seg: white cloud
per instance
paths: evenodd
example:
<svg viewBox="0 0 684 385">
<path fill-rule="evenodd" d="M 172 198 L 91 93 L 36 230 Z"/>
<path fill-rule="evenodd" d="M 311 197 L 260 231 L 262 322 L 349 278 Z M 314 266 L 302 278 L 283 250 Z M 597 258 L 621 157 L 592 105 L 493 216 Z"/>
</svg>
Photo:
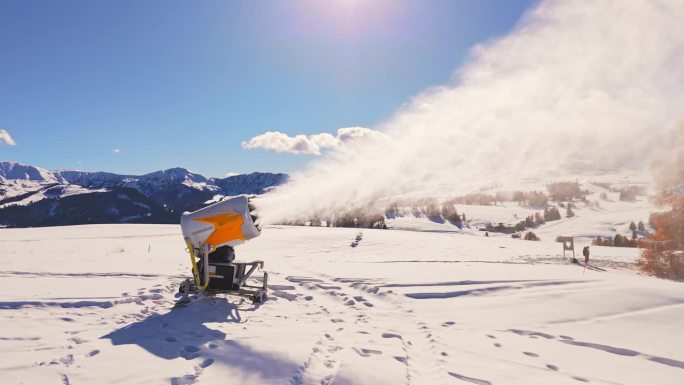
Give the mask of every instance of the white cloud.
<svg viewBox="0 0 684 385">
<path fill-rule="evenodd" d="M 225 173 L 225 177 L 228 177 L 240 175 L 242 174 L 237 172 L 232 171 Z"/>
<path fill-rule="evenodd" d="M 242 147 L 246 149 L 261 149 L 285 153 L 315 155 L 321 155 L 321 150 L 336 148 L 344 144 L 361 139 L 375 139 L 383 137 L 381 133 L 368 128 L 360 127 L 339 128 L 335 136 L 329 133 L 323 133 L 311 135 L 297 135 L 292 137 L 284 133 L 275 131 L 270 131 L 252 138 L 248 141 L 242 143 Z"/>
<path fill-rule="evenodd" d="M 0 144 L 5 144 L 10 146 L 14 146 L 17 144 L 16 143 L 9 133 L 5 130 L 4 129 L 0 129 Z"/>
<path fill-rule="evenodd" d="M 311 138 L 304 135 L 298 135 L 291 137 L 283 133 L 275 131 L 269 131 L 265 133 L 254 137 L 248 141 L 240 143 L 244 149 L 263 149 L 282 153 L 303 154 L 311 154 L 320 155 L 320 146 L 315 143 Z"/>
<path fill-rule="evenodd" d="M 111 151 L 116 154 L 122 153 L 120 152 L 123 151 L 119 148 L 115 148 Z"/>
</svg>

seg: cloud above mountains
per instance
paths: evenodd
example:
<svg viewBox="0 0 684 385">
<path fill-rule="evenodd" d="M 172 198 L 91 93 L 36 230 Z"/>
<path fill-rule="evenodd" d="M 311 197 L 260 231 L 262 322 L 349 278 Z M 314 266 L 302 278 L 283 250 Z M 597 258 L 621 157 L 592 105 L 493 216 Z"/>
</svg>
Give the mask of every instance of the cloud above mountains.
<svg viewBox="0 0 684 385">
<path fill-rule="evenodd" d="M 12 137 L 6 130 L 2 129 L 0 129 L 0 144 L 3 144 L 11 146 L 15 146 L 16 144 L 15 140 Z"/>
<path fill-rule="evenodd" d="M 335 136 L 329 133 L 323 133 L 311 135 L 300 135 L 290 136 L 284 133 L 276 131 L 269 131 L 241 143 L 243 149 L 260 149 L 282 153 L 313 155 L 321 155 L 323 150 L 338 148 L 348 143 L 363 140 L 373 140 L 382 138 L 384 135 L 377 131 L 363 127 L 347 127 L 338 129 Z"/>
</svg>

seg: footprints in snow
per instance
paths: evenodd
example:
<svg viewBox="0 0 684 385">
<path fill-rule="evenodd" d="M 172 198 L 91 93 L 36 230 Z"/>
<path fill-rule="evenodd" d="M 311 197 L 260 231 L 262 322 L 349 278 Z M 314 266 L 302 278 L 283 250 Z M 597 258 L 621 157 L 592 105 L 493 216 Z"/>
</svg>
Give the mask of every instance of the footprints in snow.
<svg viewBox="0 0 684 385">
<path fill-rule="evenodd" d="M 335 297 L 341 297 L 342 301 L 344 305 L 352 307 L 358 304 L 361 304 L 367 307 L 374 307 L 373 303 L 369 301 L 361 295 L 355 296 L 349 295 L 342 291 L 342 287 L 338 284 L 330 282 L 326 282 L 322 279 L 309 277 L 291 276 L 285 277 L 289 282 L 296 283 L 300 286 L 312 291 L 324 291 L 327 295 Z M 274 287 L 281 290 L 271 291 L 272 295 L 292 301 L 296 300 L 301 295 L 294 293 L 287 293 L 283 290 L 296 290 L 295 286 L 275 285 L 270 288 Z M 359 287 L 363 281 L 359 280 L 339 279 L 335 279 L 332 281 L 343 283 L 351 283 L 350 287 L 354 289 L 361 290 L 371 294 L 376 294 L 378 290 L 376 286 L 369 288 L 366 286 Z M 307 295 L 302 298 L 307 301 L 312 301 L 315 297 L 312 295 Z"/>
<path fill-rule="evenodd" d="M 509 329 L 508 331 L 522 336 L 526 336 L 529 338 L 541 337 L 574 346 L 590 348 L 617 355 L 631 357 L 638 357 L 653 362 L 673 367 L 684 369 L 684 361 L 680 361 L 664 357 L 650 355 L 629 349 L 600 344 L 589 342 L 579 341 L 567 336 L 560 336 L 557 339 L 554 335 L 527 330 Z"/>
<path fill-rule="evenodd" d="M 379 355 L 383 353 L 382 351 L 373 349 L 369 349 L 352 347 L 352 351 L 353 350 L 358 354 L 363 357 L 369 357 L 373 355 Z"/>
<path fill-rule="evenodd" d="M 367 299 L 376 296 L 381 296 L 386 293 L 378 293 L 379 289 L 376 282 L 361 279 L 288 276 L 287 281 L 312 291 L 326 294 L 340 299 L 341 304 L 357 311 L 351 314 L 336 307 L 332 310 L 322 309 L 314 314 L 329 316 L 332 324 L 351 323 L 346 328 L 348 333 L 371 335 L 366 325 L 370 319 L 379 314 L 383 317 L 408 317 L 415 320 L 406 324 L 409 330 L 404 330 L 379 332 L 376 336 L 386 339 L 398 340 L 400 350 L 385 357 L 404 365 L 406 372 L 406 378 L 409 382 L 422 381 L 433 384 L 438 376 L 448 376 L 447 370 L 432 370 L 426 369 L 436 362 L 443 366 L 448 353 L 439 348 L 439 338 L 434 335 L 435 331 L 425 323 L 420 321 L 411 309 L 378 303 L 380 313 L 362 311 L 367 308 L 376 308 L 376 305 Z M 311 356 L 304 362 L 290 381 L 291 385 L 300 385 L 306 383 L 329 383 L 334 380 L 334 374 L 338 365 L 336 358 L 326 358 L 326 356 L 336 357 L 336 353 L 327 351 L 325 347 L 331 345 L 330 338 L 335 338 L 340 341 L 349 341 L 348 337 L 342 340 L 336 334 L 329 333 L 313 346 Z M 357 344 L 345 347 L 365 359 L 383 356 L 386 353 L 373 347 L 373 336 Z M 446 321 L 441 326 L 446 328 L 457 324 L 453 321 Z M 338 333 L 344 329 L 338 328 L 335 333 Z M 335 317 L 338 313 L 344 317 Z M 368 342 L 371 346 L 363 346 Z M 350 292 L 357 291 L 358 295 Z"/>
<path fill-rule="evenodd" d="M 350 246 L 353 248 L 356 248 L 359 244 L 363 238 L 363 233 L 361 232 L 359 232 L 356 236 L 354 240 L 351 244 Z"/>
<path fill-rule="evenodd" d="M 67 354 L 69 355 L 51 360 L 49 363 L 43 362 L 42 362 L 35 364 L 36 366 L 53 365 L 60 365 L 60 364 L 65 366 L 68 367 L 74 364 L 75 360 L 73 354 Z"/>
<path fill-rule="evenodd" d="M 365 305 L 367 307 L 374 307 L 374 305 L 370 302 L 366 300 L 363 296 L 355 296 L 353 297 L 344 297 L 343 300 L 345 305 L 348 306 L 353 306 L 358 303 L 361 304 Z"/>
<path fill-rule="evenodd" d="M 507 331 L 509 331 L 519 335 L 523 335 L 532 338 L 540 338 L 551 339 L 554 337 L 549 334 L 529 331 L 513 329 Z M 538 358 L 541 356 L 534 352 L 527 351 L 523 351 L 522 354 L 528 357 L 534 358 Z M 552 364 L 546 364 L 544 368 L 557 372 L 559 371 L 559 366 Z M 590 381 L 581 377 L 574 378 L 577 376 L 571 378 L 581 381 L 588 382 Z M 497 337 L 491 334 L 484 335 L 490 339 L 497 339 Z M 494 346 L 498 348 L 502 347 L 501 343 L 495 342 Z M 563 339 L 572 340 L 572 337 L 563 336 Z"/>
<path fill-rule="evenodd" d="M 497 342 L 493 344 L 495 347 L 500 348 L 502 347 L 502 344 Z M 497 339 L 496 337 L 490 334 L 487 334 L 486 336 L 491 339 Z"/>
<path fill-rule="evenodd" d="M 297 370 L 290 380 L 290 385 L 297 385 L 317 383 L 324 385 L 332 384 L 340 364 L 339 356 L 344 348 L 336 343 L 336 339 L 331 333 L 325 333 L 314 345 L 308 359 Z"/>
<path fill-rule="evenodd" d="M 208 359 L 203 360 L 198 366 L 203 369 L 207 368 L 215 362 L 215 360 L 211 358 L 206 358 Z"/>
<path fill-rule="evenodd" d="M 81 318 L 89 307 L 108 309 L 114 307 L 121 309 L 110 315 L 104 315 L 100 319 L 98 325 L 105 325 L 128 324 L 132 322 L 141 321 L 167 308 L 169 304 L 173 302 L 172 295 L 176 293 L 177 283 L 170 280 L 167 283 L 121 292 L 120 297 L 108 299 L 104 302 L 98 301 L 84 300 L 76 302 L 58 302 L 42 303 L 41 306 L 52 306 L 62 309 L 67 312 L 55 318 L 61 322 L 70 323 L 81 322 Z M 67 330 L 61 346 L 45 348 L 41 350 L 56 349 L 70 349 L 53 359 L 35 363 L 36 366 L 51 366 L 67 368 L 80 367 L 87 365 L 88 360 L 102 359 L 101 357 L 107 350 L 94 345 L 96 341 L 79 335 L 83 330 Z M 176 378 L 170 382 L 179 384 L 195 383 L 199 374 L 214 363 L 214 358 L 201 357 L 195 363 L 193 374 Z M 200 347 L 187 345 L 180 350 L 179 355 L 187 359 L 198 357 L 202 354 Z M 165 338 L 161 335 L 160 344 L 168 344 L 167 349 L 175 350 L 182 346 L 176 338 L 171 336 Z M 65 374 L 60 374 L 61 384 L 70 384 L 70 378 Z M 205 347 L 209 349 L 214 349 L 219 346 L 212 343 Z M 163 329 L 167 324 L 159 324 Z"/>
<path fill-rule="evenodd" d="M 384 338 L 395 338 L 399 339 L 403 341 L 403 337 L 400 335 L 394 333 L 390 333 L 386 332 L 382 334 L 383 339 Z"/>
<path fill-rule="evenodd" d="M 360 330 L 357 325 L 368 323 L 368 318 L 371 314 L 359 310 L 376 306 L 358 291 L 373 294 L 378 292 L 377 287 L 367 287 L 367 281 L 356 279 L 290 276 L 285 279 L 313 293 L 302 298 L 306 301 L 313 301 L 316 293 L 324 294 L 337 300 L 332 302 L 339 305 L 329 309 L 321 305 L 313 315 L 324 316 L 330 320 L 329 330 L 320 337 L 315 343 L 308 358 L 297 370 L 290 380 L 290 385 L 313 384 L 330 384 L 334 382 L 339 367 L 341 363 L 340 356 L 345 349 L 349 349 L 362 357 L 369 359 L 384 354 L 381 350 L 360 346 L 349 346 L 349 339 L 342 336 L 351 333 L 368 335 L 369 333 L 363 325 Z M 345 306 L 357 311 L 350 314 Z M 360 295 L 350 294 L 350 291 L 356 291 Z"/>
<path fill-rule="evenodd" d="M 190 360 L 196 358 L 200 356 L 200 352 L 199 354 L 200 349 L 196 346 L 189 345 L 185 347 L 179 352 L 179 356 L 187 360 Z"/>
<path fill-rule="evenodd" d="M 215 363 L 215 358 L 208 357 L 203 359 L 197 364 L 193 368 L 191 373 L 178 377 L 171 378 L 171 385 L 184 385 L 196 383 L 205 369 Z M 192 345 L 185 345 L 179 353 L 179 356 L 187 360 L 192 360 L 197 358 L 201 358 L 202 353 L 200 347 Z M 216 349 L 220 346 L 215 342 L 209 342 L 205 346 L 212 350 Z M 174 337 L 168 337 L 164 341 L 171 342 L 178 342 Z M 223 341 L 227 343 L 229 341 Z"/>
<path fill-rule="evenodd" d="M 449 375 L 458 379 L 462 381 L 467 382 L 478 385 L 491 385 L 491 382 L 484 380 L 472 377 L 465 376 L 457 373 L 452 372 L 448 372 Z"/>
<path fill-rule="evenodd" d="M 74 354 L 69 354 L 59 358 L 54 359 L 47 363 L 43 361 L 35 364 L 36 366 L 53 365 L 62 365 L 66 367 L 72 366 L 76 361 Z M 96 356 L 100 353 L 100 349 L 94 349 L 84 354 L 84 357 L 88 358 Z M 80 340 L 83 342 L 78 342 L 79 344 L 88 341 Z M 67 379 L 65 383 L 68 383 L 68 377 Z"/>
<path fill-rule="evenodd" d="M 404 365 L 406 369 L 406 377 L 409 382 L 422 381 L 432 382 L 441 375 L 476 384 L 491 384 L 487 380 L 467 376 L 447 369 L 435 371 L 426 369 L 431 363 L 440 362 L 440 366 L 447 364 L 449 354 L 440 347 L 439 339 L 427 324 L 416 318 L 414 330 L 389 331 L 378 333 L 381 338 L 398 340 L 402 352 L 398 351 L 386 357 Z M 358 311 L 363 309 L 375 307 L 367 295 L 348 294 L 352 289 L 379 296 L 377 284 L 359 279 L 287 276 L 285 280 L 314 292 L 303 298 L 308 301 L 313 300 L 316 292 L 339 298 L 342 304 Z M 337 358 L 338 352 L 346 348 L 332 342 L 341 338 L 334 334 L 344 330 L 340 328 L 334 333 L 326 333 L 312 348 L 310 356 L 300 367 L 290 381 L 290 385 L 300 385 L 306 383 L 315 383 L 328 384 L 333 381 L 339 362 Z M 313 314 L 329 315 L 331 324 L 352 322 L 348 328 L 352 333 L 365 335 L 372 334 L 367 329 L 356 330 L 354 325 L 368 323 L 368 318 L 378 314 L 373 312 L 360 312 L 355 316 L 335 317 L 336 313 L 322 309 Z M 349 346 L 345 347 L 365 359 L 372 359 L 386 354 L 381 350 L 375 349 L 370 339 L 371 346 Z M 394 309 L 406 317 L 415 318 L 411 309 L 400 308 Z M 441 323 L 442 328 L 450 328 L 457 324 L 454 320 Z M 384 303 L 378 303 L 381 310 L 385 309 Z M 408 332 L 411 337 L 407 338 L 404 332 Z M 488 335 L 492 340 L 497 337 Z M 383 313 L 383 318 L 390 315 Z"/>
</svg>

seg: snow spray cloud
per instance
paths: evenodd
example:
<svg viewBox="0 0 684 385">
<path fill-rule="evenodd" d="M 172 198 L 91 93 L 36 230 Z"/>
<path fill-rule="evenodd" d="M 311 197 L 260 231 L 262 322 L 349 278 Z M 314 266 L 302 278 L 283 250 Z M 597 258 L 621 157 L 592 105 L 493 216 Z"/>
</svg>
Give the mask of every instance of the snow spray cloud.
<svg viewBox="0 0 684 385">
<path fill-rule="evenodd" d="M 667 130 L 674 128 L 682 115 L 684 104 L 684 0 L 636 0 L 570 1 L 545 0 L 526 15 L 508 36 L 472 49 L 470 60 L 455 76 L 452 84 L 426 91 L 375 129 L 387 134 L 380 140 L 360 143 L 334 150 L 292 178 L 291 182 L 258 200 L 263 219 L 270 224 L 285 219 L 365 206 L 383 198 L 411 194 L 424 197 L 473 192 L 485 185 L 513 186 L 525 180 L 549 180 L 567 177 L 573 173 L 630 168 L 649 163 L 645 157 L 658 147 Z"/>
</svg>

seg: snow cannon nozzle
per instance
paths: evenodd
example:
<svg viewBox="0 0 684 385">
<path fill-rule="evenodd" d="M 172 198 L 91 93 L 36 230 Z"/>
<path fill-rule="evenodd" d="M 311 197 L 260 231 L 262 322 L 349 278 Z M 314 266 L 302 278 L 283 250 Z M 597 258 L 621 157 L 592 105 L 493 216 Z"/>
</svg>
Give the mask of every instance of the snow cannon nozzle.
<svg viewBox="0 0 684 385">
<path fill-rule="evenodd" d="M 252 200 L 252 197 L 248 197 L 248 208 L 250 216 L 256 228 L 261 232 L 261 228 L 259 220 L 258 213 L 257 209 Z"/>
<path fill-rule="evenodd" d="M 259 236 L 262 229 L 257 224 L 258 217 L 249 201 L 249 197 L 245 195 L 240 195 L 213 204 L 193 212 L 186 212 L 181 217 L 181 227 L 183 235 L 194 247 L 208 246 L 212 251 L 221 246 L 235 246 Z"/>
</svg>

